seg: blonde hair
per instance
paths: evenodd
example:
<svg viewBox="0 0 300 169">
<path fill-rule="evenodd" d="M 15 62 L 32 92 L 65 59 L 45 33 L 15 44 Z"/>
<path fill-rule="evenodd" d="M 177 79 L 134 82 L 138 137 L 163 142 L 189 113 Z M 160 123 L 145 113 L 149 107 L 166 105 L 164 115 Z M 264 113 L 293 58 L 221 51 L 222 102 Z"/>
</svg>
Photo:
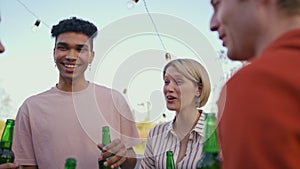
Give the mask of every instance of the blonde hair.
<svg viewBox="0 0 300 169">
<path fill-rule="evenodd" d="M 200 86 L 202 90 L 200 96 L 197 101 L 198 107 L 202 107 L 207 103 L 211 90 L 211 86 L 209 77 L 207 72 L 205 68 L 198 62 L 192 59 L 175 59 L 166 64 L 163 70 L 163 77 L 164 77 L 166 73 L 166 69 L 171 66 L 173 67 L 180 73 L 185 77 L 195 83 L 199 88 Z"/>
</svg>

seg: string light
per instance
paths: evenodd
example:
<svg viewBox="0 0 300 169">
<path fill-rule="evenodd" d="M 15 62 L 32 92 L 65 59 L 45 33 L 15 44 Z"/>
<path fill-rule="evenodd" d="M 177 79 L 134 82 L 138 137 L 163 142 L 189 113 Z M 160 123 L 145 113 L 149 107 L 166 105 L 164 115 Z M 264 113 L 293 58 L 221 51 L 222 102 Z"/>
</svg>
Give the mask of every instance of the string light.
<svg viewBox="0 0 300 169">
<path fill-rule="evenodd" d="M 167 52 L 165 55 L 165 57 L 166 61 L 170 61 L 171 59 L 171 54 Z"/>
<path fill-rule="evenodd" d="M 124 89 L 123 90 L 123 94 L 125 94 L 126 96 L 127 92 L 127 88 L 126 88 Z"/>
<path fill-rule="evenodd" d="M 167 50 L 163 41 L 160 35 L 157 27 L 151 15 L 147 6 L 147 4 L 145 0 L 143 0 L 144 4 L 144 6 L 151 21 L 157 35 L 157 36 L 159 39 L 161 43 L 162 47 L 164 50 L 164 51 L 168 51 Z M 167 52 L 165 55 L 167 61 L 170 61 L 171 59 L 171 57 L 170 53 Z"/>
<path fill-rule="evenodd" d="M 34 17 L 39 18 L 34 12 L 30 9 L 20 0 L 15 0 L 24 7 L 28 12 L 34 16 Z M 35 23 L 33 28 L 31 29 L 34 31 L 36 31 L 37 27 L 39 26 L 42 21 L 39 19 L 37 19 Z M 43 23 L 46 27 L 50 28 L 49 25 L 47 25 L 44 21 Z"/>
<path fill-rule="evenodd" d="M 34 24 L 33 28 L 32 29 L 33 32 L 36 32 L 38 27 L 39 27 L 39 26 L 41 22 L 41 20 L 37 19 Z"/>
<path fill-rule="evenodd" d="M 139 0 L 129 0 L 127 3 L 127 8 L 131 9 L 132 8 L 137 4 Z"/>
</svg>

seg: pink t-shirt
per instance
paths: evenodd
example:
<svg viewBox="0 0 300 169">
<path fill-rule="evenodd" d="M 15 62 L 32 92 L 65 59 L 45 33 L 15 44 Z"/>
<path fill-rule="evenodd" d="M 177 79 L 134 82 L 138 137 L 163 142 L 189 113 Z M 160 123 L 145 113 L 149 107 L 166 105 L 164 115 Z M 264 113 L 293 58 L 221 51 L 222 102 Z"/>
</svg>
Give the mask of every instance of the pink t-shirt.
<svg viewBox="0 0 300 169">
<path fill-rule="evenodd" d="M 16 119 L 13 144 L 13 149 L 16 158 L 16 162 L 22 165 L 38 165 L 38 169 L 56 169 L 63 168 L 66 158 L 70 157 L 77 158 L 77 169 L 98 169 L 98 158 L 102 152 L 97 148 L 97 144 L 101 143 L 101 127 L 105 125 L 110 126 L 111 140 L 118 138 L 124 141 L 127 148 L 134 146 L 140 143 L 138 132 L 132 114 L 128 105 L 120 93 L 114 90 L 94 84 L 90 84 L 87 89 L 77 92 L 65 92 L 54 87 L 47 91 L 31 97 L 26 100 L 20 108 Z"/>
</svg>

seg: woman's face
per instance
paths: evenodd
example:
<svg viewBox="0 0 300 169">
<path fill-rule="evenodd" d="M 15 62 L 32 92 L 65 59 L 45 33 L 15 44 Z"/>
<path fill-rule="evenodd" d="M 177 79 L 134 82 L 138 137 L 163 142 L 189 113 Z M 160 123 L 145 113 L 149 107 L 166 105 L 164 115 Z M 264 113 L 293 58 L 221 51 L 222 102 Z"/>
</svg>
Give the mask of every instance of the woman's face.
<svg viewBox="0 0 300 169">
<path fill-rule="evenodd" d="M 168 109 L 171 110 L 178 112 L 184 109 L 189 108 L 196 108 L 197 106 L 195 102 L 195 97 L 200 96 L 200 93 L 198 88 L 196 84 L 193 82 L 185 77 L 180 73 L 172 66 L 171 66 L 166 69 L 166 72 L 164 76 L 164 86 L 163 91 L 165 96 L 166 104 Z"/>
</svg>

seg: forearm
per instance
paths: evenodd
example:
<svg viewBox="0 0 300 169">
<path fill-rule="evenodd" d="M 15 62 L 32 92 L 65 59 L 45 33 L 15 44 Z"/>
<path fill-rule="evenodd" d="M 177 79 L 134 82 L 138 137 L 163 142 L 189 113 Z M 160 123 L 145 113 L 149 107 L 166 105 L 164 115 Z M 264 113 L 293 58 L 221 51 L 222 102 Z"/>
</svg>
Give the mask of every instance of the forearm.
<svg viewBox="0 0 300 169">
<path fill-rule="evenodd" d="M 20 166 L 20 169 L 38 169 L 38 166 Z"/>
</svg>

